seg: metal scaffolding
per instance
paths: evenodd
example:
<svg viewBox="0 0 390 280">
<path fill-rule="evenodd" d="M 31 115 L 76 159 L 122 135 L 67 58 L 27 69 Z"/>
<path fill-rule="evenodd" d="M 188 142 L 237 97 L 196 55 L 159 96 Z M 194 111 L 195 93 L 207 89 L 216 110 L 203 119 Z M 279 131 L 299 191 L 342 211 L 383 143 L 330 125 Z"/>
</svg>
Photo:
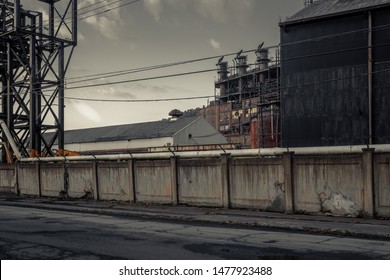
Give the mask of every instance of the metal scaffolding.
<svg viewBox="0 0 390 280">
<path fill-rule="evenodd" d="M 247 62 L 247 56 L 243 56 L 240 51 L 234 60 L 234 67 L 229 68 L 228 63 L 221 58 L 217 63 L 218 71 L 218 78 L 215 83 L 216 100 L 215 104 L 219 106 L 218 110 L 206 117 L 210 122 L 210 117 L 216 120 L 216 126 L 231 143 L 238 143 L 245 148 L 263 148 L 278 147 L 280 143 L 281 132 L 280 131 L 280 52 L 279 48 L 264 48 L 262 43 L 255 53 L 257 58 L 253 69 Z M 269 58 L 270 50 L 275 54 L 274 60 Z"/>
<path fill-rule="evenodd" d="M 1 129 L 1 135 L 4 148 L 2 161 L 12 162 L 13 154 L 10 143 L 14 142 L 20 154 L 24 157 L 54 156 L 53 145 L 58 145 L 57 153 L 61 155 L 64 148 L 64 80 L 74 49 L 77 44 L 77 0 L 37 0 L 38 4 L 44 7 L 45 11 L 33 11 L 22 9 L 21 0 L 0 0 L 0 75 L 2 86 L 0 100 L 1 105 L 0 118 L 6 125 L 12 138 Z M 49 138 L 44 134 L 48 131 L 54 132 Z"/>
</svg>

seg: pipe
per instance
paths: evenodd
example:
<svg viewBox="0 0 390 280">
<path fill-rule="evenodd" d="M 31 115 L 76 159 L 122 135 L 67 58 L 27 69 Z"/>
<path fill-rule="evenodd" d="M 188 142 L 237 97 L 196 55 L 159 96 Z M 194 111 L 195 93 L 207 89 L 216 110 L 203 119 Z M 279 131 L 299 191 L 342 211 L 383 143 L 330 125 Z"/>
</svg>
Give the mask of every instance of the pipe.
<svg viewBox="0 0 390 280">
<path fill-rule="evenodd" d="M 76 47 L 77 44 L 78 38 L 78 12 L 77 8 L 78 4 L 76 3 L 78 2 L 77 0 L 73 0 L 72 5 L 72 39 L 73 43 Z"/>
<path fill-rule="evenodd" d="M 55 9 L 54 2 L 50 2 L 49 5 L 49 35 L 52 37 L 56 36 L 55 35 L 55 30 L 54 32 L 55 26 L 54 27 L 55 19 Z"/>
<path fill-rule="evenodd" d="M 20 160 L 22 159 L 22 155 L 21 155 L 17 146 L 6 124 L 3 120 L 0 120 L 0 125 L 7 138 L 8 142 L 10 145 L 14 153 L 14 154 L 18 160 Z"/>
<path fill-rule="evenodd" d="M 349 154 L 361 154 L 363 149 L 367 148 L 367 146 L 336 146 L 334 147 L 320 147 L 288 148 L 275 148 L 257 149 L 235 150 L 228 150 L 226 154 L 230 155 L 232 157 L 257 157 L 280 156 L 287 152 L 292 152 L 298 155 L 326 155 Z M 133 159 L 167 159 L 172 158 L 172 153 L 168 152 L 163 152 L 161 153 L 124 154 L 110 155 L 82 156 L 70 157 L 57 157 L 35 158 L 24 158 L 19 160 L 22 162 L 34 162 L 38 161 L 51 162 L 76 161 L 94 161 L 98 160 L 107 161 L 123 161 Z M 206 158 L 221 157 L 224 153 L 214 150 L 211 151 L 176 152 L 176 156 L 180 158 Z M 390 153 L 390 144 L 386 144 L 384 145 L 374 145 L 369 148 L 375 148 L 375 152 L 380 153 Z"/>
<path fill-rule="evenodd" d="M 16 30 L 20 29 L 21 25 L 21 7 L 20 0 L 14 0 L 14 30 Z"/>
</svg>

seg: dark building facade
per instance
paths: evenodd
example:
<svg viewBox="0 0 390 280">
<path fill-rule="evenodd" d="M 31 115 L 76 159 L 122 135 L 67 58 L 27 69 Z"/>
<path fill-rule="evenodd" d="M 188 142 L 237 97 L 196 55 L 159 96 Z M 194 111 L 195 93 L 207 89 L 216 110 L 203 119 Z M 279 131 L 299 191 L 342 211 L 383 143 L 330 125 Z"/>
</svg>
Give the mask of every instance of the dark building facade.
<svg viewBox="0 0 390 280">
<path fill-rule="evenodd" d="M 282 147 L 302 146 L 310 146 L 384 144 L 390 143 L 390 0 L 318 0 L 280 24 L 281 32 L 281 89 Z"/>
</svg>

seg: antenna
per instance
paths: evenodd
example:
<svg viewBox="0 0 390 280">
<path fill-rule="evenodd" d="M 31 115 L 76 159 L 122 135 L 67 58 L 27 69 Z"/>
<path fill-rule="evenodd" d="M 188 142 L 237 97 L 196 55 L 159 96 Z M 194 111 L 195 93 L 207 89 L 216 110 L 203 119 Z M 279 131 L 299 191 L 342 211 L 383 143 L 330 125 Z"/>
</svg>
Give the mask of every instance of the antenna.
<svg viewBox="0 0 390 280">
<path fill-rule="evenodd" d="M 259 43 L 257 50 L 255 52 L 256 55 L 259 56 L 261 52 L 263 45 L 264 47 L 264 43 L 263 41 L 260 45 Z"/>
<path fill-rule="evenodd" d="M 259 53 L 264 45 L 264 42 L 263 42 L 260 44 L 259 45 L 257 49 L 257 53 L 258 51 Z"/>
<path fill-rule="evenodd" d="M 220 65 L 224 58 L 224 56 L 222 56 L 218 61 L 217 65 Z"/>
<path fill-rule="evenodd" d="M 243 52 L 243 50 L 241 50 L 237 53 L 236 58 L 237 60 L 241 55 Z"/>
</svg>

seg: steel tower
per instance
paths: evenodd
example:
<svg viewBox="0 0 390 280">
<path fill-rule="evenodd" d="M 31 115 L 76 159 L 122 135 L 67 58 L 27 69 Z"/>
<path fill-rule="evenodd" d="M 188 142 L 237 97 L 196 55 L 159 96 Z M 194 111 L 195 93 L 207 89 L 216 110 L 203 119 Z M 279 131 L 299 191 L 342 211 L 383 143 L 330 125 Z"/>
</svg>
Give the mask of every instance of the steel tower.
<svg viewBox="0 0 390 280">
<path fill-rule="evenodd" d="M 15 154 L 19 154 L 23 157 L 36 157 L 62 155 L 64 147 L 64 104 L 65 74 L 68 68 L 74 49 L 77 44 L 77 0 L 35 0 L 45 10 L 33 11 L 24 9 L 20 0 L 0 0 L 0 77 L 2 86 L 0 99 L 1 139 L 3 143 L 3 161 L 12 162 Z M 58 145 L 57 153 L 53 151 L 54 144 Z M 55 132 L 48 138 L 45 132 Z"/>
</svg>

